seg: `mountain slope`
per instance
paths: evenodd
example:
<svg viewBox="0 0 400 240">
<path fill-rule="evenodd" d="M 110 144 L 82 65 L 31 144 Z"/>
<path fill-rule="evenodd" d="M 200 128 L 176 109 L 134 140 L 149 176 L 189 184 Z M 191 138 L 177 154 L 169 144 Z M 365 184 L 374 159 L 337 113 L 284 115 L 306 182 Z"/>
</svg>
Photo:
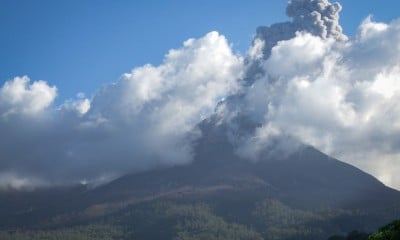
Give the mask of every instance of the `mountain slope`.
<svg viewBox="0 0 400 240">
<path fill-rule="evenodd" d="M 128 222 L 124 216 L 129 212 L 134 215 L 138 211 L 151 211 L 145 215 L 152 223 L 152 208 L 166 202 L 168 207 L 163 208 L 163 218 L 169 215 L 170 207 L 184 209 L 194 203 L 203 204 L 207 206 L 211 218 L 222 218 L 214 221 L 227 221 L 222 225 L 230 228 L 230 223 L 239 224 L 241 229 L 254 228 L 263 236 L 270 234 L 278 236 L 282 239 L 303 236 L 297 239 L 312 239 L 316 237 L 325 237 L 335 233 L 344 233 L 355 229 L 370 232 L 386 222 L 399 217 L 400 192 L 387 187 L 373 177 L 350 165 L 330 157 L 309 146 L 302 146 L 287 154 L 265 154 L 257 161 L 249 161 L 238 157 L 224 130 L 222 125 L 206 124 L 202 127 L 203 133 L 202 138 L 196 144 L 194 161 L 188 165 L 164 167 L 146 172 L 129 174 L 97 188 L 87 189 L 81 186 L 59 189 L 51 189 L 29 192 L 0 193 L 2 219 L 0 223 L 2 229 L 25 227 L 49 228 L 57 228 L 65 226 L 79 226 L 100 221 L 119 228 Z M 179 218 L 173 217 L 167 225 L 172 227 L 179 223 Z M 143 229 L 134 228 L 146 237 L 148 225 Z M 309 233 L 305 235 L 303 229 L 309 229 Z M 138 216 L 131 216 L 138 221 Z M 153 228 L 161 227 L 156 224 Z"/>
<path fill-rule="evenodd" d="M 400 200 L 400 192 L 387 187 L 372 176 L 350 165 L 330 157 L 309 146 L 302 146 L 292 153 L 287 155 L 266 155 L 258 161 L 253 162 L 242 159 L 235 154 L 234 148 L 222 130 L 214 129 L 203 132 L 203 137 L 197 144 L 194 161 L 188 165 L 163 168 L 143 173 L 127 175 L 95 190 L 91 193 L 97 194 L 99 199 L 110 200 L 110 195 L 119 200 L 125 197 L 146 197 L 177 192 L 184 193 L 195 193 L 195 190 L 213 188 L 217 191 L 218 187 L 225 190 L 244 190 L 255 191 L 262 195 L 271 196 L 284 200 L 294 206 L 301 208 L 331 207 L 348 208 L 376 209 L 380 206 L 387 206 Z"/>
</svg>

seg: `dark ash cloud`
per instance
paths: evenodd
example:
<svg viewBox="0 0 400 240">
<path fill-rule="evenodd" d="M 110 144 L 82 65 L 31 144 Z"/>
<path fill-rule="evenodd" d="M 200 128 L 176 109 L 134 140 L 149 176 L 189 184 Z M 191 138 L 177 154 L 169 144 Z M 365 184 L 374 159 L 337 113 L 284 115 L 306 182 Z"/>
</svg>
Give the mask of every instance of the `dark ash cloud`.
<svg viewBox="0 0 400 240">
<path fill-rule="evenodd" d="M 277 23 L 270 26 L 262 26 L 257 28 L 256 39 L 262 39 L 265 43 L 264 54 L 266 58 L 270 56 L 270 51 L 279 41 L 288 40 L 295 37 L 296 32 L 303 31 L 322 38 L 322 39 L 333 38 L 342 41 L 346 40 L 348 38 L 342 33 L 342 29 L 339 23 L 339 14 L 342 9 L 342 6 L 336 2 L 332 4 L 327 0 L 290 0 L 285 13 L 293 20 L 289 22 Z"/>
</svg>

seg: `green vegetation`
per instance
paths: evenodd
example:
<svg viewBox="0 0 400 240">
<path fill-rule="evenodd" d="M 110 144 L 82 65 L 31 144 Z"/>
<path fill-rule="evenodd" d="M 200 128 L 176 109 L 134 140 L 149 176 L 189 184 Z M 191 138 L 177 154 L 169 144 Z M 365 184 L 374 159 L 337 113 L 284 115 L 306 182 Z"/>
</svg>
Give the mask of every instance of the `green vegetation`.
<svg viewBox="0 0 400 240">
<path fill-rule="evenodd" d="M 53 230 L 38 230 L 34 231 L 32 230 L 28 231 L 24 230 L 14 231 L 0 231 L 0 239 L 3 240 L 109 240 L 120 239 L 123 235 L 121 229 L 117 227 L 109 225 L 95 224 L 90 224 L 90 225 L 74 227 L 70 228 L 65 228 Z"/>
<path fill-rule="evenodd" d="M 187 240 L 195 240 L 199 239 L 216 240 L 230 239 L 257 240 L 262 238 L 257 232 L 245 226 L 233 223 L 228 223 L 222 218 L 213 214 L 210 208 L 204 204 L 185 204 L 179 205 L 171 203 L 157 203 L 155 204 L 145 205 L 139 208 L 135 208 L 130 211 L 126 212 L 121 220 L 126 229 L 130 229 L 131 233 L 129 234 L 132 239 L 164 239 Z"/>
<path fill-rule="evenodd" d="M 139 240 L 143 239 L 150 240 L 223 240 L 227 239 L 234 240 L 291 240 L 326 239 L 334 233 L 328 231 L 344 232 L 343 225 L 363 216 L 358 212 L 331 209 L 318 211 L 310 211 L 294 209 L 274 199 L 266 199 L 254 204 L 245 221 L 239 216 L 235 221 L 231 215 L 244 210 L 238 207 L 231 206 L 232 211 L 227 215 L 220 211 L 220 206 L 210 201 L 206 201 L 195 203 L 180 201 L 155 201 L 138 204 L 127 207 L 113 214 L 89 220 L 66 222 L 63 226 L 57 221 L 57 225 L 39 225 L 32 229 L 21 229 L 11 231 L 7 229 L 0 231 L 0 240 L 117 240 L 126 239 Z M 400 222 L 396 221 L 386 226 L 368 238 L 368 234 L 353 231 L 346 236 L 333 236 L 328 240 L 390 240 L 399 239 Z"/>
<path fill-rule="evenodd" d="M 267 199 L 257 204 L 253 214 L 257 221 L 258 225 L 257 229 L 261 231 L 264 238 L 268 240 L 295 239 L 326 239 L 329 234 L 330 229 L 342 229 L 346 224 L 350 224 L 352 219 L 357 219 L 364 216 L 362 212 L 358 211 L 351 211 L 339 209 L 327 209 L 316 211 L 310 211 L 294 209 L 286 205 L 279 201 L 272 199 Z"/>
<path fill-rule="evenodd" d="M 255 216 L 258 221 L 259 225 L 265 239 L 277 240 L 284 239 L 288 239 L 296 237 L 300 237 L 305 238 L 310 237 L 316 237 L 321 236 L 322 230 L 309 224 L 313 221 L 323 220 L 320 216 L 314 213 L 300 210 L 294 210 L 278 201 L 276 200 L 268 199 L 257 204 L 254 213 Z"/>
<path fill-rule="evenodd" d="M 352 231 L 346 236 L 342 236 L 336 235 L 329 238 L 328 240 L 368 240 L 369 234 L 362 232 L 356 231 Z"/>
<path fill-rule="evenodd" d="M 88 240 L 139 239 L 162 239 L 185 240 L 223 240 L 227 239 L 236 240 L 261 240 L 263 239 L 259 233 L 245 226 L 233 223 L 228 223 L 222 218 L 213 214 L 210 208 L 204 204 L 177 204 L 162 202 L 160 203 L 144 204 L 130 208 L 108 217 L 100 219 L 98 223 L 74 227 L 48 230 L 36 230 L 0 231 L 0 240 Z"/>
<path fill-rule="evenodd" d="M 329 238 L 328 240 L 399 240 L 400 238 L 400 220 L 396 220 L 380 228 L 378 232 L 371 234 L 355 231 L 351 232 L 346 236 L 342 236 L 336 235 Z"/>
<path fill-rule="evenodd" d="M 371 235 L 368 239 L 369 240 L 396 240 L 400 239 L 400 220 L 396 220 L 389 224 L 381 228 L 380 228 L 378 232 Z"/>
</svg>

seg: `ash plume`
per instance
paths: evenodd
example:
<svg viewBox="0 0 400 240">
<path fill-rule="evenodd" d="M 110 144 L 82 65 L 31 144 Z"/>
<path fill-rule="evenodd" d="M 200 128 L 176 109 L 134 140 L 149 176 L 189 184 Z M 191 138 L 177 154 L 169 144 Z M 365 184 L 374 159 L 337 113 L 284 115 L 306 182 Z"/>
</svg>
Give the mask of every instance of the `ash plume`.
<svg viewBox="0 0 400 240">
<path fill-rule="evenodd" d="M 277 23 L 270 26 L 261 26 L 257 28 L 256 35 L 256 39 L 260 39 L 265 42 L 264 51 L 264 57 L 268 58 L 271 50 L 279 41 L 288 40 L 295 37 L 296 32 L 303 31 L 322 38 L 323 39 L 332 38 L 341 41 L 348 39 L 342 32 L 342 28 L 339 23 L 339 14 L 343 7 L 338 2 L 331 3 L 327 0 L 290 0 L 286 10 L 287 17 L 293 18 L 290 22 Z"/>
</svg>

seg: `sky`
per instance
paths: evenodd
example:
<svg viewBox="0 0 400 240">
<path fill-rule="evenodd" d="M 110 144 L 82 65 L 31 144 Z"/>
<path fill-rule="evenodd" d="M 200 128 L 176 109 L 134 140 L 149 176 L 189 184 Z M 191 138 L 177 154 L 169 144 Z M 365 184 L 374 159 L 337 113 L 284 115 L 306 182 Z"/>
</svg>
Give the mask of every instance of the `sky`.
<svg viewBox="0 0 400 240">
<path fill-rule="evenodd" d="M 194 142 L 203 136 L 197 124 L 205 119 L 215 118 L 225 126 L 224 130 L 237 155 L 250 161 L 260 161 L 273 149 L 289 151 L 298 150 L 299 143 L 313 146 L 327 154 L 354 165 L 371 174 L 389 186 L 400 189 L 398 174 L 400 170 L 400 77 L 400 19 L 398 1 L 387 1 L 383 4 L 376 1 L 342 0 L 341 4 L 322 0 L 263 1 L 257 0 L 243 2 L 226 0 L 193 2 L 179 0 L 163 1 L 38 1 L 0 0 L 0 50 L 2 59 L 0 67 L 0 188 L 21 188 L 80 182 L 98 184 L 130 172 L 144 171 L 155 167 L 189 163 L 193 160 Z M 284 13 L 288 4 L 288 16 Z"/>
<path fill-rule="evenodd" d="M 211 31 L 217 31 L 226 36 L 235 50 L 244 53 L 249 47 L 257 26 L 268 25 L 288 19 L 284 12 L 286 0 L 255 0 L 245 1 L 213 0 L 196 1 L 174 0 L 119 1 L 91 0 L 54 1 L 48 0 L 31 1 L 25 0 L 0 0 L 0 51 L 2 59 L 0 69 L 0 84 L 14 77 L 28 75 L 33 80 L 45 80 L 59 89 L 56 101 L 61 103 L 81 92 L 91 97 L 98 88 L 104 84 L 117 81 L 123 73 L 137 66 L 149 63 L 157 65 L 162 62 L 164 55 L 169 49 L 179 47 L 187 38 L 198 38 Z M 387 22 L 398 17 L 399 2 L 395 0 L 376 1 L 342 0 L 343 10 L 341 14 L 341 23 L 347 35 L 354 36 L 361 21 L 370 14 L 374 14 L 374 20 Z"/>
</svg>

